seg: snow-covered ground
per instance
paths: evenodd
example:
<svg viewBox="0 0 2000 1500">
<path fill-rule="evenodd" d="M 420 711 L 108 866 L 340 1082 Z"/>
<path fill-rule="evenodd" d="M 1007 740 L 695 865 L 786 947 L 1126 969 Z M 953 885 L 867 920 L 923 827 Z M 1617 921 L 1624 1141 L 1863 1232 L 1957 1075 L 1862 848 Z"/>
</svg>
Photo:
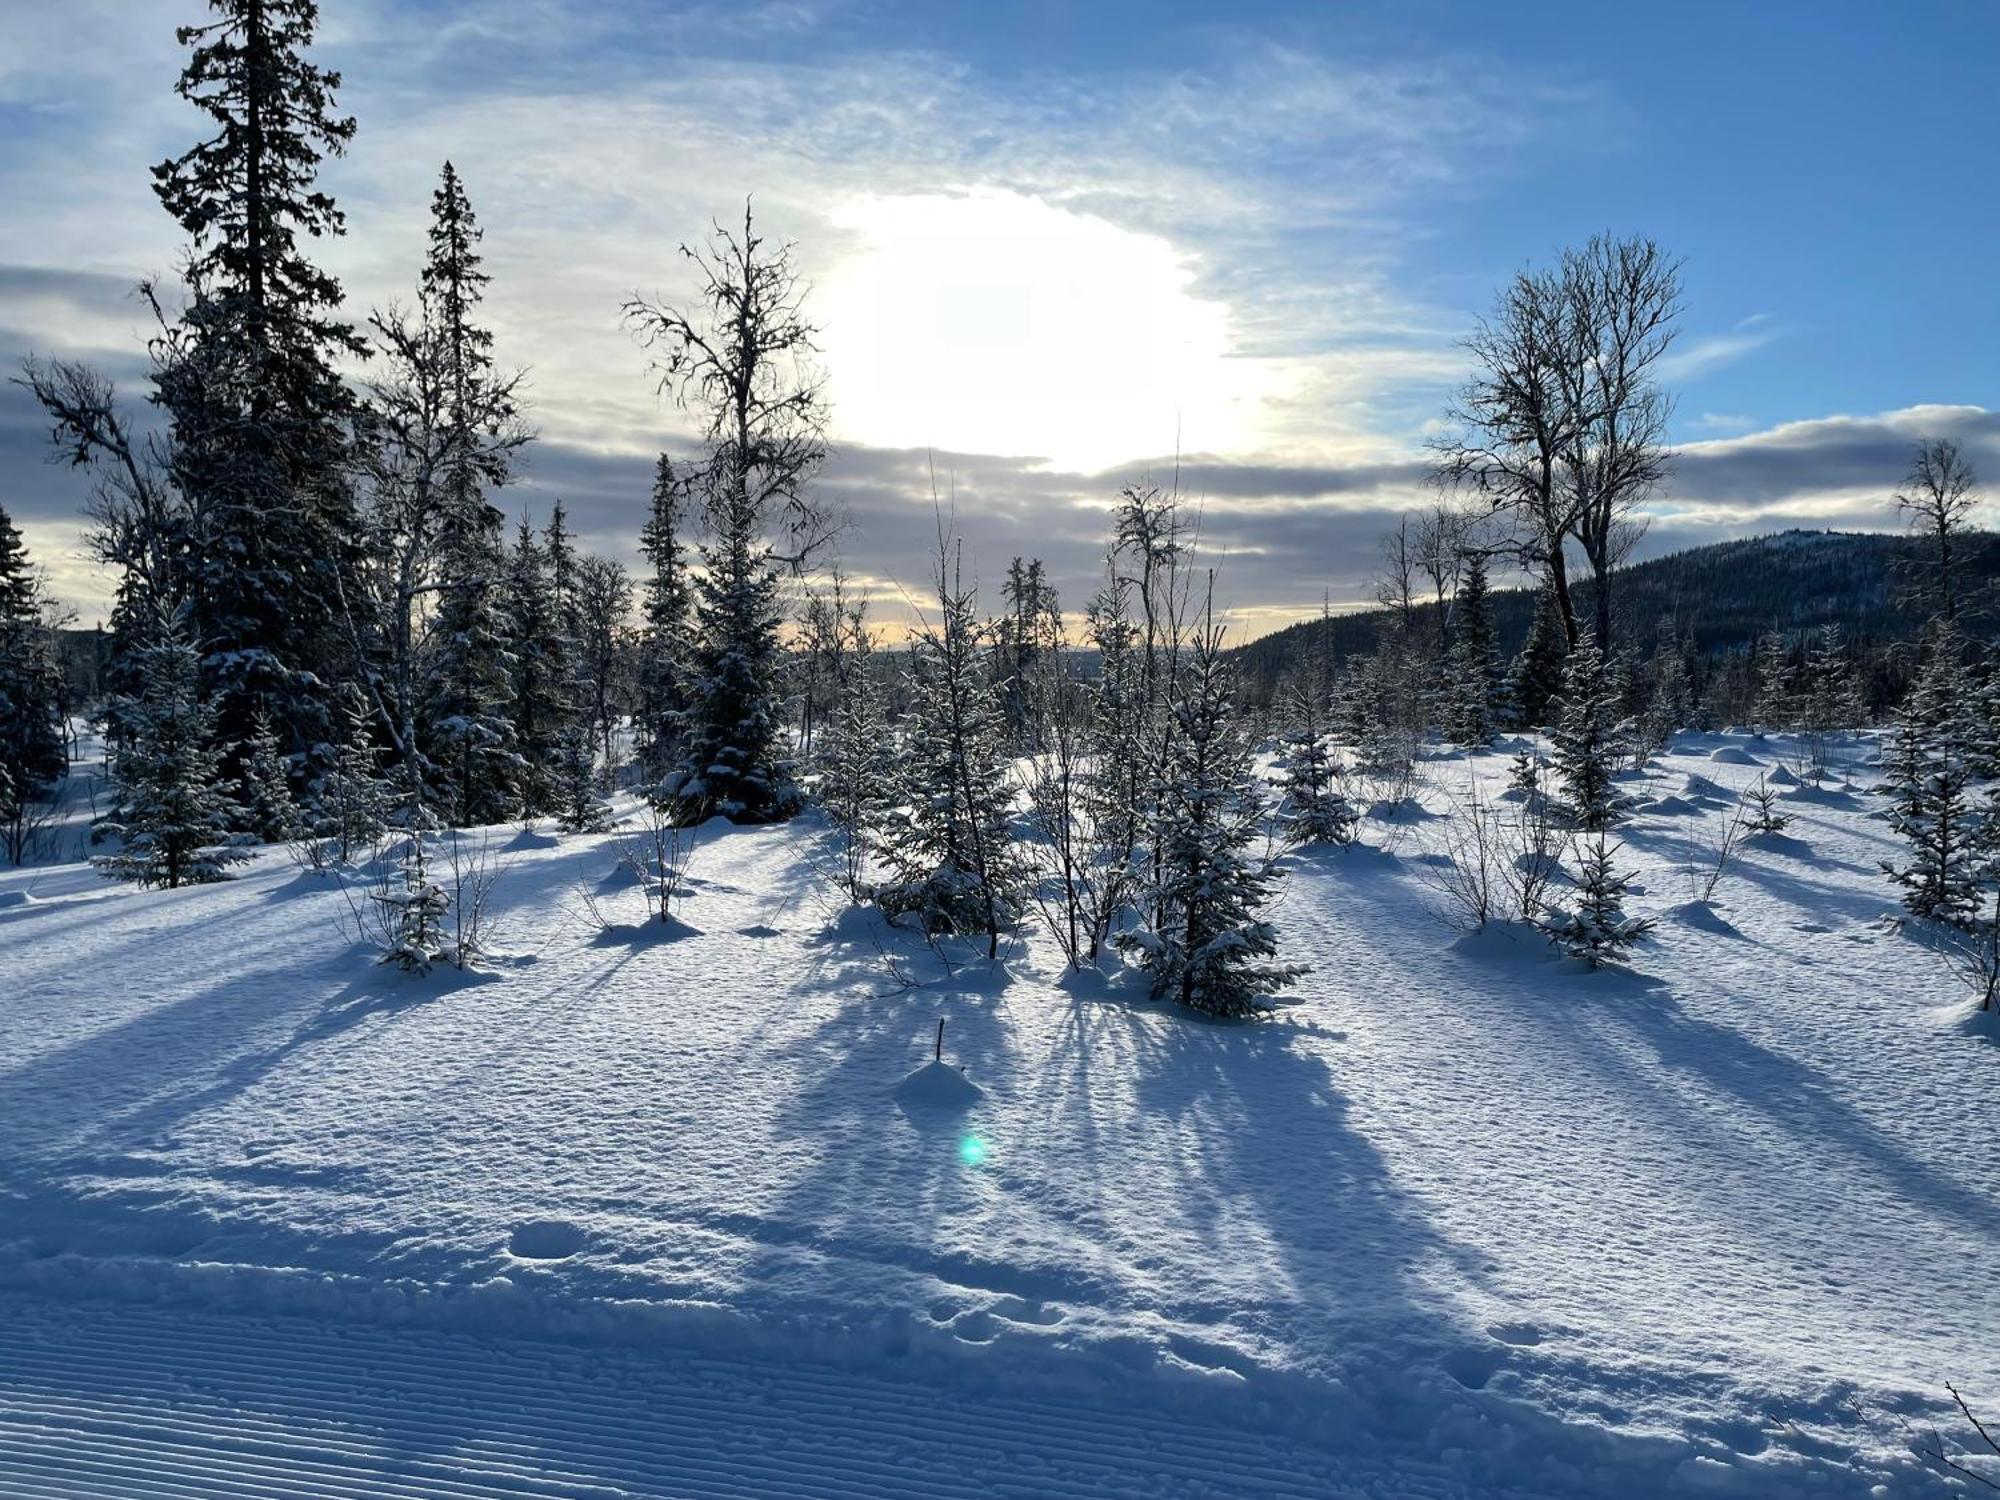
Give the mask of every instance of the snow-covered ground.
<svg viewBox="0 0 2000 1500">
<path fill-rule="evenodd" d="M 1368 823 L 1369 848 L 1297 858 L 1279 917 L 1287 957 L 1315 964 L 1290 1007 L 1261 1025 L 1212 1026 L 1149 1003 L 1127 974 L 1061 979 L 1055 949 L 1030 932 L 998 964 L 954 967 L 831 895 L 821 827 L 702 830 L 684 932 L 656 936 L 604 837 L 492 834 L 502 861 L 486 976 L 407 979 L 375 966 L 343 928 L 349 898 L 272 851 L 225 885 L 146 893 L 69 864 L 0 876 L 0 1484 L 10 1494 L 1099 1495 L 1944 1494 L 1911 1450 L 1940 1424 L 1944 1381 L 2000 1407 L 2000 1053 L 1921 942 L 1899 931 L 1878 862 L 1894 847 L 1857 742 L 1852 790 L 1787 789 L 1791 827 L 1745 848 L 1708 914 L 1685 906 L 1688 831 L 1723 814 L 1685 788 L 1692 774 L 1735 788 L 1791 757 L 1782 742 L 1688 735 L 1630 793 L 1667 802 L 1621 831 L 1658 929 L 1627 972 L 1584 973 L 1504 929 L 1463 940 L 1429 913 L 1443 818 Z M 944 1017 L 946 1051 L 985 1092 L 964 1112 L 896 1098 Z M 1474 771 L 1499 786 L 1505 754 L 1428 762 L 1432 805 Z"/>
</svg>

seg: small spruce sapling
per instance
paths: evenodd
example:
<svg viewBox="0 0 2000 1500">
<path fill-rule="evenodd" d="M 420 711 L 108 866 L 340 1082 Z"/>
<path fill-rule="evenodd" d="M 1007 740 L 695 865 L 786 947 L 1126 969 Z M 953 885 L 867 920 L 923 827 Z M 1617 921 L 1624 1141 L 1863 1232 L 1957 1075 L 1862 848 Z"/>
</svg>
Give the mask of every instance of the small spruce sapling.
<svg viewBox="0 0 2000 1500">
<path fill-rule="evenodd" d="M 1582 960 L 1593 969 L 1617 960 L 1653 927 L 1652 920 L 1627 916 L 1622 902 L 1629 889 L 1630 875 L 1615 868 L 1614 860 L 1622 845 L 1612 844 L 1601 830 L 1578 849 L 1579 866 L 1570 907 L 1544 918 L 1540 925 L 1552 942 L 1566 954 Z"/>
<path fill-rule="evenodd" d="M 1742 805 L 1748 812 L 1747 830 L 1754 835 L 1778 834 L 1789 825 L 1791 818 L 1778 809 L 1778 792 L 1768 784 L 1766 777 L 1760 776 L 1754 785 L 1745 789 L 1742 795 Z"/>
</svg>

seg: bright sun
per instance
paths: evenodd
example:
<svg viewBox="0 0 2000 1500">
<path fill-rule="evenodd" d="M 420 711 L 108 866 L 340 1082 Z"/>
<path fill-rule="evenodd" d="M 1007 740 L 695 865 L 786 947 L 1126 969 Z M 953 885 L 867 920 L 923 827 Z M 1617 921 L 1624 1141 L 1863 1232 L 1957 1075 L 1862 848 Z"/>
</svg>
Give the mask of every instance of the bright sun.
<svg viewBox="0 0 2000 1500">
<path fill-rule="evenodd" d="M 1173 450 L 1239 452 L 1252 447 L 1268 379 L 1256 362 L 1233 359 L 1229 309 L 1194 292 L 1194 267 L 1166 241 L 1010 192 L 978 192 L 856 198 L 834 215 L 860 242 L 814 296 L 840 434 L 870 444 L 1037 457 L 1059 467 L 1088 471 Z"/>
</svg>

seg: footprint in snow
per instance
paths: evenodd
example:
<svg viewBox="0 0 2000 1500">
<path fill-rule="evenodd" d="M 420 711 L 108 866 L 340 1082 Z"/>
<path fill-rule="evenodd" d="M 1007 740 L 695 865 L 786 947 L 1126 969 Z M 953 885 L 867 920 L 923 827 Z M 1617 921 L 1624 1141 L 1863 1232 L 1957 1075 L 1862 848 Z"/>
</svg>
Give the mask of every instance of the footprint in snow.
<svg viewBox="0 0 2000 1500">
<path fill-rule="evenodd" d="M 1506 1353 L 1486 1348 L 1465 1348 L 1448 1353 L 1441 1362 L 1446 1373 L 1463 1387 L 1475 1390 L 1484 1388 L 1506 1361 Z"/>
<path fill-rule="evenodd" d="M 1005 1295 L 990 1310 L 999 1317 L 1013 1323 L 1047 1327 L 1053 1326 L 1063 1321 L 1064 1313 L 1038 1300 L 1031 1300 Z"/>
<path fill-rule="evenodd" d="M 513 1231 L 508 1244 L 509 1253 L 517 1258 L 537 1260 L 558 1260 L 574 1255 L 584 1247 L 586 1237 L 578 1227 L 565 1221 L 545 1220 L 523 1224 Z"/>
<path fill-rule="evenodd" d="M 962 1315 L 952 1325 L 954 1335 L 962 1341 L 970 1343 L 986 1343 L 992 1341 L 997 1332 L 993 1317 L 984 1310 L 975 1310 Z"/>
</svg>

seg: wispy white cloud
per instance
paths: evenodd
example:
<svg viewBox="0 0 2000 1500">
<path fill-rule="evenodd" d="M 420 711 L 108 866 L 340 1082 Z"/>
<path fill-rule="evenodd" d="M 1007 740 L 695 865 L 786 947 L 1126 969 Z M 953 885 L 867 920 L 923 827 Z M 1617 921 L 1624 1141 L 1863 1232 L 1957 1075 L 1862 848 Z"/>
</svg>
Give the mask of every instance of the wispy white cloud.
<svg viewBox="0 0 2000 1500">
<path fill-rule="evenodd" d="M 1736 362 L 1764 348 L 1782 336 L 1785 330 L 1765 314 L 1759 313 L 1744 319 L 1727 331 L 1679 339 L 1659 363 L 1661 377 L 1673 382 L 1694 380 L 1711 371 Z"/>
</svg>

